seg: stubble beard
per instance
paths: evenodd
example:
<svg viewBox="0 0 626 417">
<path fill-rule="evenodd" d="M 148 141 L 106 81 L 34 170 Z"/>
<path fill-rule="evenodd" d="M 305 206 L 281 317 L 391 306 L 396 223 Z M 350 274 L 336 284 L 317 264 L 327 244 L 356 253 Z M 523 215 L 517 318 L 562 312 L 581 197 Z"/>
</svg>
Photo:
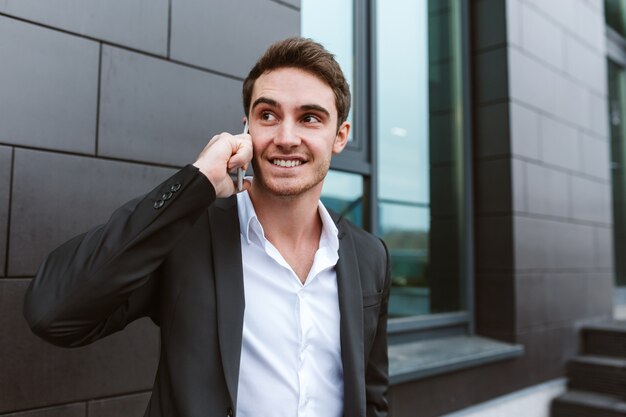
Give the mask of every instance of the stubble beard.
<svg viewBox="0 0 626 417">
<path fill-rule="evenodd" d="M 299 177 L 265 179 L 262 169 L 259 169 L 259 164 L 254 157 L 252 163 L 254 174 L 254 186 L 259 187 L 272 196 L 287 200 L 293 200 L 314 188 L 324 181 L 330 167 L 330 159 L 322 162 L 316 167 L 310 180 L 304 182 L 298 181 Z M 310 161 L 306 164 L 314 163 Z"/>
</svg>

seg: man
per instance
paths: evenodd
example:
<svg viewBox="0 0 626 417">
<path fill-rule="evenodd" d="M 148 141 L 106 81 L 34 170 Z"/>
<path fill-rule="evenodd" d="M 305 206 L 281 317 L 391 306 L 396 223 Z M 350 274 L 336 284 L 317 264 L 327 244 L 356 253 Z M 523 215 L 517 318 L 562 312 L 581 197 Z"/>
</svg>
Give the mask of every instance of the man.
<svg viewBox="0 0 626 417">
<path fill-rule="evenodd" d="M 271 46 L 252 69 L 243 86 L 244 107 L 250 134 L 232 135 L 223 133 L 212 138 L 193 165 L 188 165 L 151 192 L 119 208 L 105 224 L 67 242 L 47 257 L 25 296 L 25 315 L 34 333 L 60 346 L 82 346 L 119 330 L 137 318 L 148 316 L 161 328 L 161 358 L 146 416 L 317 416 L 387 416 L 387 367 L 386 323 L 390 275 L 388 255 L 383 242 L 336 216 L 331 217 L 319 200 L 324 178 L 328 171 L 332 154 L 343 151 L 351 128 L 346 120 L 351 96 L 343 74 L 331 54 L 310 39 L 290 38 Z M 246 178 L 243 192 L 238 193 L 228 172 L 252 162 L 255 179 Z"/>
</svg>

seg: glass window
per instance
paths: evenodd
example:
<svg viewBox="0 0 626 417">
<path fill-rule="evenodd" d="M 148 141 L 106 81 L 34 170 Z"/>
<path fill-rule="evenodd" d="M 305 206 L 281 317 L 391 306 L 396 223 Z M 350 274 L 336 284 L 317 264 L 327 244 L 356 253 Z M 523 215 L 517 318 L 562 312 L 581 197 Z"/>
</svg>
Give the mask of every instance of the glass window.
<svg viewBox="0 0 626 417">
<path fill-rule="evenodd" d="M 609 61 L 609 108 L 611 147 L 611 166 L 613 190 L 614 241 L 614 254 L 626 253 L 626 125 L 626 74 L 624 69 L 611 61 Z M 626 288 L 626 256 L 615 256 L 615 266 L 616 286 Z"/>
<path fill-rule="evenodd" d="M 430 299 L 430 292 L 428 280 L 428 258 L 430 219 L 430 211 L 428 207 L 420 207 L 419 205 L 381 202 L 379 205 L 380 231 L 389 249 L 393 267 L 393 275 L 391 299 L 389 310 L 390 318 L 427 314 L 431 312 Z"/>
<path fill-rule="evenodd" d="M 607 25 L 619 33 L 623 36 L 626 36 L 626 0 L 605 0 L 605 16 Z"/>
<path fill-rule="evenodd" d="M 354 3 L 350 0 L 301 0 L 301 35 L 312 39 L 322 44 L 328 50 L 334 54 L 351 88 L 353 109 L 355 100 L 354 81 Z M 352 123 L 352 108 L 347 120 Z M 352 130 L 348 141 L 352 141 L 354 130 Z"/>
<path fill-rule="evenodd" d="M 386 0 L 378 3 L 376 18 L 377 106 L 378 174 L 379 230 L 389 247 L 393 263 L 393 278 L 389 317 L 398 317 L 464 310 L 464 289 L 465 270 L 462 253 L 463 232 L 463 157 L 461 91 L 460 79 L 461 63 L 459 40 L 459 1 L 443 1 Z"/>
<path fill-rule="evenodd" d="M 360 175 L 330 170 L 325 180 L 322 192 L 321 199 L 326 207 L 347 218 L 353 223 L 361 227 L 363 226 L 363 209 L 362 205 L 363 199 L 363 179 Z"/>
</svg>

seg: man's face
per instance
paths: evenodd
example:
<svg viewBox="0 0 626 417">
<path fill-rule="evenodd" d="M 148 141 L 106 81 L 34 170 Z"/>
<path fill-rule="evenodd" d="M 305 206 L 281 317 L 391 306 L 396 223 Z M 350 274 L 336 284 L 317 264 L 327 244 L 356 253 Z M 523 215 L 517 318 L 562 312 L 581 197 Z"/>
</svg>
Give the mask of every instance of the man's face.
<svg viewBox="0 0 626 417">
<path fill-rule="evenodd" d="M 337 111 L 333 91 L 328 85 L 310 73 L 294 68 L 281 68 L 262 74 L 255 82 L 252 93 L 249 115 L 249 130 L 253 140 L 254 157 L 252 162 L 255 174 L 253 185 L 254 191 L 265 192 L 275 196 L 286 197 L 297 197 L 309 192 L 319 194 L 330 165 L 331 156 L 342 151 L 346 144 L 350 127 L 349 123 L 345 122 L 337 129 Z"/>
</svg>

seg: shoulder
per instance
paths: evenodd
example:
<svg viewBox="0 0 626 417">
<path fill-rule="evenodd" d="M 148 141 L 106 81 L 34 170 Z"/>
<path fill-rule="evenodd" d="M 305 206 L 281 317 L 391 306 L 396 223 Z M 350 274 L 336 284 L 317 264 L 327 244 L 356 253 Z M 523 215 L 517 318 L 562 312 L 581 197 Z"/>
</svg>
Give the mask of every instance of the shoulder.
<svg viewBox="0 0 626 417">
<path fill-rule="evenodd" d="M 332 215 L 339 231 L 340 243 L 340 258 L 343 245 L 343 251 L 354 251 L 361 281 L 362 290 L 364 294 L 380 294 L 388 292 L 391 281 L 391 264 L 389 254 L 386 246 L 382 239 L 370 233 L 355 225 L 348 220 L 337 216 L 333 213 Z"/>
<path fill-rule="evenodd" d="M 382 266 L 386 266 L 388 259 L 388 253 L 387 248 L 382 239 L 374 235 L 355 225 L 350 221 L 344 217 L 342 217 L 329 210 L 330 213 L 338 228 L 340 238 L 344 235 L 352 241 L 358 258 L 360 262 L 373 263 L 378 264 L 382 263 Z"/>
<path fill-rule="evenodd" d="M 337 224 L 340 234 L 343 232 L 351 237 L 355 245 L 360 247 L 369 249 L 373 251 L 384 251 L 385 248 L 382 239 L 363 229 L 355 225 L 347 219 L 341 218 Z"/>
</svg>

